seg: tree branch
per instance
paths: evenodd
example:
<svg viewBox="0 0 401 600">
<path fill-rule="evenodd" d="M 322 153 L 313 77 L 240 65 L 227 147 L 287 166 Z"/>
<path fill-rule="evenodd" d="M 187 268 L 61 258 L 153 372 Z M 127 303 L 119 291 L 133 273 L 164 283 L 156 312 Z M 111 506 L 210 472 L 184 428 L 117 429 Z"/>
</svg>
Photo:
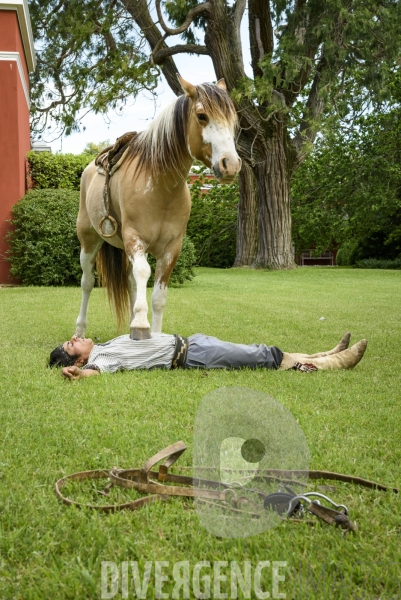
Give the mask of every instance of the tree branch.
<svg viewBox="0 0 401 600">
<path fill-rule="evenodd" d="M 117 50 L 117 45 L 113 36 L 109 30 L 102 31 L 102 24 L 98 21 L 95 22 L 96 27 L 95 28 L 95 32 L 102 36 L 104 39 L 108 48 L 109 49 L 114 51 Z"/>
<path fill-rule="evenodd" d="M 248 0 L 236 0 L 235 4 L 233 8 L 233 13 L 237 28 L 238 27 L 240 27 L 243 16 L 246 6 L 246 1 Z"/>
<path fill-rule="evenodd" d="M 121 0 L 122 4 L 141 30 L 143 35 L 148 43 L 152 52 L 157 48 L 158 53 L 162 50 L 168 50 L 169 48 L 165 43 L 165 38 L 157 27 L 150 14 L 146 0 Z M 164 60 L 160 65 L 163 73 L 172 91 L 177 95 L 182 95 L 182 89 L 176 76 L 178 69 L 171 55 L 167 55 Z"/>
<path fill-rule="evenodd" d="M 260 34 L 260 20 L 257 16 L 255 19 L 255 31 L 256 39 L 260 57 L 260 60 L 262 60 L 265 54 L 265 53 L 261 39 Z"/>
<path fill-rule="evenodd" d="M 238 81 L 244 79 L 246 76 L 244 68 L 241 42 L 240 27 L 243 14 L 245 7 L 243 0 L 238 0 L 233 7 L 229 7 L 227 0 L 213 0 L 211 13 L 207 18 L 207 23 L 205 29 L 205 43 L 209 51 L 213 64 L 217 79 L 224 78 L 229 91 L 233 90 L 238 84 Z"/>
<path fill-rule="evenodd" d="M 209 55 L 209 52 L 206 46 L 200 46 L 196 44 L 186 44 L 182 45 L 176 45 L 172 47 L 168 47 L 160 50 L 156 50 L 153 54 L 153 60 L 155 64 L 162 64 L 165 59 L 170 56 L 181 53 L 190 53 L 202 55 Z"/>
<path fill-rule="evenodd" d="M 252 62 L 252 67 L 255 76 L 263 77 L 263 72 L 258 64 L 265 54 L 271 54 L 273 50 L 273 31 L 270 13 L 270 0 L 249 0 L 249 21 L 250 43 Z"/>
<path fill-rule="evenodd" d="M 323 100 L 319 94 L 322 73 L 327 65 L 327 62 L 323 53 L 317 68 L 306 104 L 298 132 L 293 139 L 293 145 L 297 153 L 297 157 L 293 169 L 295 170 L 307 156 L 308 152 L 307 146 L 308 142 L 312 144 L 317 136 L 317 124 L 324 110 L 324 104 Z"/>
<path fill-rule="evenodd" d="M 304 10 L 308 0 L 297 0 L 294 10 L 291 14 L 289 22 L 284 26 L 282 34 L 289 37 L 297 37 L 301 43 L 305 40 L 299 38 L 302 34 L 305 38 L 306 29 L 305 31 L 305 22 L 302 22 L 305 15 Z M 321 8 L 321 11 L 324 12 L 324 4 Z M 310 25 L 310 20 L 307 24 Z"/>
<path fill-rule="evenodd" d="M 171 35 L 177 35 L 182 33 L 187 30 L 193 21 L 195 17 L 199 14 L 206 13 L 210 12 L 211 6 L 211 2 L 205 2 L 195 7 L 189 11 L 184 22 L 180 27 L 176 28 L 169 28 L 165 23 L 162 13 L 160 3 L 161 5 L 161 0 L 156 0 L 156 7 L 159 23 L 162 28 L 166 34 Z"/>
<path fill-rule="evenodd" d="M 291 106 L 294 102 L 309 80 L 312 70 L 312 63 L 315 58 L 319 48 L 319 44 L 308 46 L 303 57 L 299 57 L 303 64 L 296 75 L 290 83 L 290 87 L 287 89 L 283 89 L 282 92 L 286 100 L 287 106 Z"/>
<path fill-rule="evenodd" d="M 281 60 L 281 78 L 286 84 L 281 90 L 285 97 L 287 106 L 291 106 L 308 81 L 310 77 L 312 69 L 312 63 L 315 58 L 320 46 L 322 42 L 321 36 L 314 35 L 314 30 L 321 16 L 325 9 L 325 2 L 318 4 L 319 8 L 313 13 L 303 11 L 307 5 L 306 0 L 297 0 L 294 10 L 280 37 L 280 45 L 286 45 L 286 41 L 294 45 L 292 50 L 294 59 L 299 55 L 299 66 L 298 73 L 293 77 L 291 81 L 287 81 L 286 66 Z"/>
<path fill-rule="evenodd" d="M 60 0 L 60 1 L 46 16 L 46 22 L 48 23 L 51 17 L 55 14 L 62 8 L 64 4 L 64 0 Z"/>
</svg>

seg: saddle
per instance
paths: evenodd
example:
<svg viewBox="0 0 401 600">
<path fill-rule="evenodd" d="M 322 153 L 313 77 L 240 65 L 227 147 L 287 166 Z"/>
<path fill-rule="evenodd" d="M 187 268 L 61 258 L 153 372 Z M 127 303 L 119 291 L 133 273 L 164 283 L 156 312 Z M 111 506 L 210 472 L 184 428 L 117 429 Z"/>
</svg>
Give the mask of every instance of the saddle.
<svg viewBox="0 0 401 600">
<path fill-rule="evenodd" d="M 113 237 L 121 230 L 121 226 L 117 221 L 115 217 L 110 214 L 110 177 L 118 170 L 125 160 L 131 145 L 138 132 L 128 132 L 118 138 L 114 144 L 106 148 L 99 153 L 95 159 L 95 163 L 98 173 L 106 176 L 103 196 L 106 214 L 101 220 L 99 224 L 99 232 L 102 237 L 107 238 Z M 105 230 L 105 223 L 109 223 L 108 231 Z"/>
<path fill-rule="evenodd" d="M 137 132 L 128 132 L 117 138 L 115 143 L 102 150 L 95 159 L 95 164 L 99 173 L 106 175 L 108 172 L 111 176 L 120 167 L 126 157 L 127 152 L 133 140 L 137 134 Z"/>
</svg>

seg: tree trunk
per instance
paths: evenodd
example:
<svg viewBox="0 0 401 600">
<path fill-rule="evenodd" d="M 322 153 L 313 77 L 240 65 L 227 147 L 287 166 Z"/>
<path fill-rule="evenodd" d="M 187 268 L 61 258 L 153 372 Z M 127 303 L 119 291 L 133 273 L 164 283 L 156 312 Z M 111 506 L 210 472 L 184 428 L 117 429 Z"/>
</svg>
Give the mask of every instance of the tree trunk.
<svg viewBox="0 0 401 600">
<path fill-rule="evenodd" d="M 294 153 L 285 123 L 285 116 L 278 108 L 274 117 L 270 120 L 262 116 L 259 109 L 264 113 L 264 105 L 257 106 L 245 98 L 238 103 L 241 131 L 238 142 L 238 151 L 244 163 L 243 169 L 240 173 L 240 199 L 237 236 L 237 251 L 234 266 L 248 266 L 279 269 L 293 268 L 295 265 L 292 252 L 290 198 L 290 167 L 293 163 Z M 213 0 L 207 22 L 205 42 L 213 62 L 217 78 L 224 77 L 229 90 L 235 89 L 239 82 L 246 77 L 243 66 L 240 27 L 242 17 L 246 4 L 245 0 L 237 0 L 232 8 L 228 9 L 226 0 Z M 262 1 L 252 3 L 252 23 L 258 21 L 260 35 L 265 41 L 264 53 L 272 46 L 272 32 L 263 24 L 266 17 L 266 6 Z M 252 211 L 257 218 L 257 236 Z M 255 242 L 258 238 L 258 250 L 255 258 Z M 258 39 L 255 33 L 254 43 L 257 47 Z M 260 56 L 255 58 L 254 62 L 259 60 Z"/>
<path fill-rule="evenodd" d="M 233 267 L 244 266 L 251 266 L 255 260 L 257 252 L 258 244 L 257 212 L 258 208 L 257 193 L 258 195 L 256 180 L 251 166 L 244 160 L 239 175 L 239 201 L 237 225 L 237 233 L 236 256 Z"/>
<path fill-rule="evenodd" d="M 258 268 L 286 269 L 295 267 L 292 247 L 291 228 L 290 181 L 290 171 L 288 167 L 288 155 L 286 145 L 286 133 L 281 124 L 275 124 L 272 137 L 268 140 L 268 150 L 265 160 L 259 162 L 255 165 L 254 170 L 258 188 L 258 250 L 256 258 L 252 266 Z"/>
</svg>

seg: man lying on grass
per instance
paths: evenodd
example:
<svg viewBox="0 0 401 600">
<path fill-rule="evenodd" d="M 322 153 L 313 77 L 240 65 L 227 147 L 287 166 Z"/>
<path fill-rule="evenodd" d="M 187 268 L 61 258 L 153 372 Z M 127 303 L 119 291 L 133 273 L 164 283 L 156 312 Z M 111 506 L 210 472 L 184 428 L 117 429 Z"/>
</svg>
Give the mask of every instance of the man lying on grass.
<svg viewBox="0 0 401 600">
<path fill-rule="evenodd" d="M 127 370 L 160 368 L 173 369 L 177 367 L 211 369 L 219 368 L 228 369 L 236 369 L 244 367 L 307 371 L 338 369 L 343 368 L 348 369 L 354 367 L 363 357 L 367 344 L 367 340 L 362 340 L 347 350 L 351 333 L 347 333 L 333 350 L 310 355 L 298 353 L 285 353 L 275 346 L 267 346 L 263 344 L 244 345 L 227 342 L 202 334 L 196 334 L 186 338 L 176 335 L 157 333 L 147 340 L 133 341 L 128 334 L 123 335 L 103 344 L 96 344 L 89 338 L 80 338 L 74 336 L 51 352 L 49 366 L 62 366 L 62 376 L 73 380 L 96 375 L 105 372 L 113 373 L 120 370 Z"/>
</svg>

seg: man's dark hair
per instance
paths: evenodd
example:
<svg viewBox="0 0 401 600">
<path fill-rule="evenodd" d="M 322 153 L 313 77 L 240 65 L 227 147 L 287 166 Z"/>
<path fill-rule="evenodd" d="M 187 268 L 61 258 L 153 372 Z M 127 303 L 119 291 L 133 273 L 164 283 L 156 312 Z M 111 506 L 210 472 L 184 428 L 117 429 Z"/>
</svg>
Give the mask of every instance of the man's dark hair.
<svg viewBox="0 0 401 600">
<path fill-rule="evenodd" d="M 76 361 L 80 355 L 69 355 L 65 350 L 62 343 L 61 345 L 52 351 L 50 355 L 48 366 L 51 367 L 65 367 L 74 365 Z"/>
</svg>

